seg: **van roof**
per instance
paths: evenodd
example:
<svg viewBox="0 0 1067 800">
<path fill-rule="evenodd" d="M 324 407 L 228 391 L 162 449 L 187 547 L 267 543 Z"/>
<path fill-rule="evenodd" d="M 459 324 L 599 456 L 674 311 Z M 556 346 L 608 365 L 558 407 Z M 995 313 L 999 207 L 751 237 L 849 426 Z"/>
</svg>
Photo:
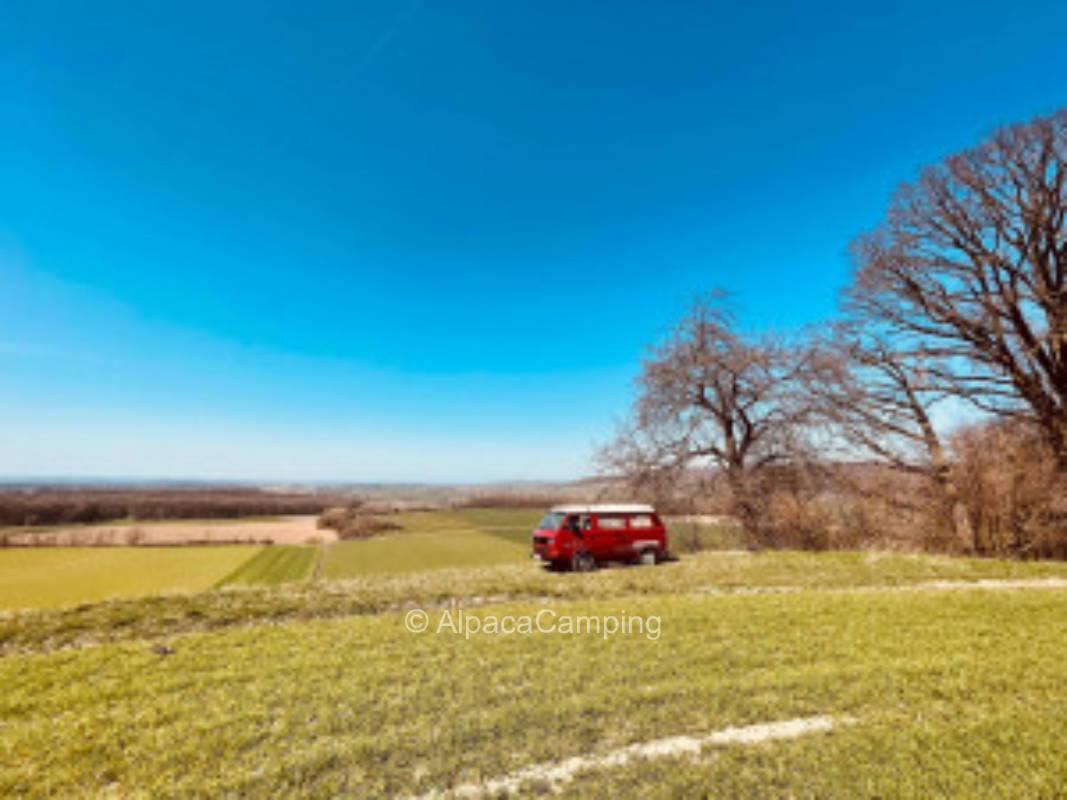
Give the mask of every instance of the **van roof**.
<svg viewBox="0 0 1067 800">
<path fill-rule="evenodd" d="M 565 504 L 553 506 L 549 511 L 563 513 L 654 513 L 654 509 L 651 505 L 643 504 L 607 504 L 577 505 Z"/>
</svg>

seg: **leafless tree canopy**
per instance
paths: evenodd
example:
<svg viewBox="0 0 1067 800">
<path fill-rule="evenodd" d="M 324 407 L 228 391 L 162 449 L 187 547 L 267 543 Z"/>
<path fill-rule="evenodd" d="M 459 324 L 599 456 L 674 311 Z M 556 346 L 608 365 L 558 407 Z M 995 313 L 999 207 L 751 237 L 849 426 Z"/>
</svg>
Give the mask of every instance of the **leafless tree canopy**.
<svg viewBox="0 0 1067 800">
<path fill-rule="evenodd" d="M 604 450 L 604 462 L 652 493 L 669 495 L 694 475 L 711 476 L 726 485 L 730 508 L 754 544 L 817 547 L 871 542 L 977 554 L 1038 557 L 1067 556 L 1067 147 L 1067 111 L 1000 130 L 979 146 L 944 159 L 897 192 L 880 227 L 853 243 L 857 271 L 845 295 L 843 318 L 809 346 L 739 333 L 719 294 L 701 297 L 643 364 L 632 418 L 618 440 Z M 982 423 L 953 431 L 937 428 L 937 415 L 964 402 L 986 412 Z"/>
<path fill-rule="evenodd" d="M 869 327 L 854 323 L 836 326 L 832 333 L 816 345 L 813 368 L 809 373 L 808 391 L 819 418 L 825 423 L 836 452 L 846 459 L 873 458 L 897 469 L 926 476 L 938 483 L 946 482 L 948 465 L 946 450 L 932 418 L 935 407 L 949 396 L 944 388 L 930 379 L 931 361 L 922 348 L 908 348 Z"/>
<path fill-rule="evenodd" d="M 603 462 L 638 479 L 647 486 L 673 482 L 682 470 L 711 464 L 728 479 L 735 501 L 743 504 L 746 477 L 790 458 L 798 449 L 800 429 L 811 411 L 801 400 L 800 377 L 808 366 L 808 357 L 770 339 L 750 340 L 737 333 L 720 292 L 699 297 L 663 342 L 652 349 L 637 380 L 638 392 L 631 421 L 619 437 L 603 451 Z"/>
<path fill-rule="evenodd" d="M 995 413 L 1028 416 L 1041 427 L 1062 468 L 1067 469 L 1067 186 L 1067 110 L 1054 115 L 1003 129 L 982 144 L 924 170 L 916 183 L 904 186 L 894 199 L 882 226 L 853 244 L 859 268 L 847 298 L 852 311 L 886 327 L 889 332 L 921 344 L 938 364 L 931 376 L 957 395 Z"/>
</svg>

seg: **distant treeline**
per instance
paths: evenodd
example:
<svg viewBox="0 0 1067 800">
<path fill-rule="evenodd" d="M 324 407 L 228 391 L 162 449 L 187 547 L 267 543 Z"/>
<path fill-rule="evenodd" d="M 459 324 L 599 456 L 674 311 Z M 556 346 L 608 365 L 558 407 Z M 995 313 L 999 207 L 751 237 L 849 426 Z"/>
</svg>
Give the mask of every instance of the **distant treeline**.
<svg viewBox="0 0 1067 800">
<path fill-rule="evenodd" d="M 557 494 L 539 493 L 532 492 L 522 493 L 493 493 L 475 494 L 454 502 L 453 506 L 457 508 L 504 508 L 527 509 L 547 509 L 553 505 L 566 501 Z"/>
<path fill-rule="evenodd" d="M 50 488 L 27 490 L 0 490 L 0 525 L 18 526 L 105 522 L 128 519 L 149 521 L 170 519 L 231 518 L 299 514 L 318 514 L 328 507 L 345 503 L 348 498 L 336 494 L 271 492 L 255 489 L 79 489 Z"/>
<path fill-rule="evenodd" d="M 623 480 L 602 479 L 593 491 L 577 480 L 570 488 L 549 493 L 526 492 L 522 493 L 510 493 L 506 492 L 477 494 L 455 501 L 451 505 L 455 508 L 497 508 L 546 510 L 556 505 L 573 504 L 577 505 L 618 502 L 629 502 L 645 497 L 644 493 L 634 491 L 630 485 Z M 696 479 L 687 481 L 680 481 L 677 487 L 680 491 L 672 495 L 660 495 L 655 498 L 655 507 L 659 513 L 669 515 L 694 513 L 707 507 L 718 511 L 721 504 L 702 504 L 699 509 L 694 507 L 694 496 L 689 491 Z"/>
</svg>

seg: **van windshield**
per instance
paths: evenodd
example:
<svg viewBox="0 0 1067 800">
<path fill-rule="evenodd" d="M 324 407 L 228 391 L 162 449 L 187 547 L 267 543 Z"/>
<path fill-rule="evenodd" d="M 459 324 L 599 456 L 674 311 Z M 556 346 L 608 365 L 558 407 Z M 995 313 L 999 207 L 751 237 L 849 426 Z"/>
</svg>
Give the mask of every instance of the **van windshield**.
<svg viewBox="0 0 1067 800">
<path fill-rule="evenodd" d="M 550 512 L 538 523 L 537 530 L 550 530 L 555 531 L 559 529 L 565 515 L 560 512 Z"/>
</svg>

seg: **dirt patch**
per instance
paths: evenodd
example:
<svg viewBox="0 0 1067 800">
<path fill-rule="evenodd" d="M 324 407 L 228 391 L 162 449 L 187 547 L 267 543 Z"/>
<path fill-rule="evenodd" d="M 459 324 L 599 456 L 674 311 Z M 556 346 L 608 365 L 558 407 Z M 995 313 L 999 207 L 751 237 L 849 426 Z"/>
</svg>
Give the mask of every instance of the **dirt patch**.
<svg viewBox="0 0 1067 800">
<path fill-rule="evenodd" d="M 909 586 L 895 588 L 920 590 L 927 589 L 943 590 L 966 589 L 1009 589 L 1032 588 L 1067 588 L 1067 579 L 1056 577 L 1047 577 L 1043 578 L 1013 579 L 980 579 L 971 581 L 959 580 L 943 580 L 922 582 Z"/>
<path fill-rule="evenodd" d="M 1067 589 L 1067 578 L 1049 577 L 1018 579 L 983 579 L 933 580 L 897 585 L 880 585 L 829 587 L 790 585 L 742 586 L 725 586 L 705 585 L 694 588 L 690 593 L 711 595 L 796 593 L 803 592 L 862 593 L 912 592 L 928 590 L 945 591 L 982 589 L 987 590 L 1032 589 Z"/>
<path fill-rule="evenodd" d="M 7 533 L 7 544 L 15 546 L 88 546 L 213 544 L 236 543 L 269 543 L 292 544 L 335 541 L 337 537 L 335 531 L 318 529 L 315 515 L 300 515 L 271 520 L 212 520 L 123 523 L 65 527 L 30 533 Z"/>
</svg>

